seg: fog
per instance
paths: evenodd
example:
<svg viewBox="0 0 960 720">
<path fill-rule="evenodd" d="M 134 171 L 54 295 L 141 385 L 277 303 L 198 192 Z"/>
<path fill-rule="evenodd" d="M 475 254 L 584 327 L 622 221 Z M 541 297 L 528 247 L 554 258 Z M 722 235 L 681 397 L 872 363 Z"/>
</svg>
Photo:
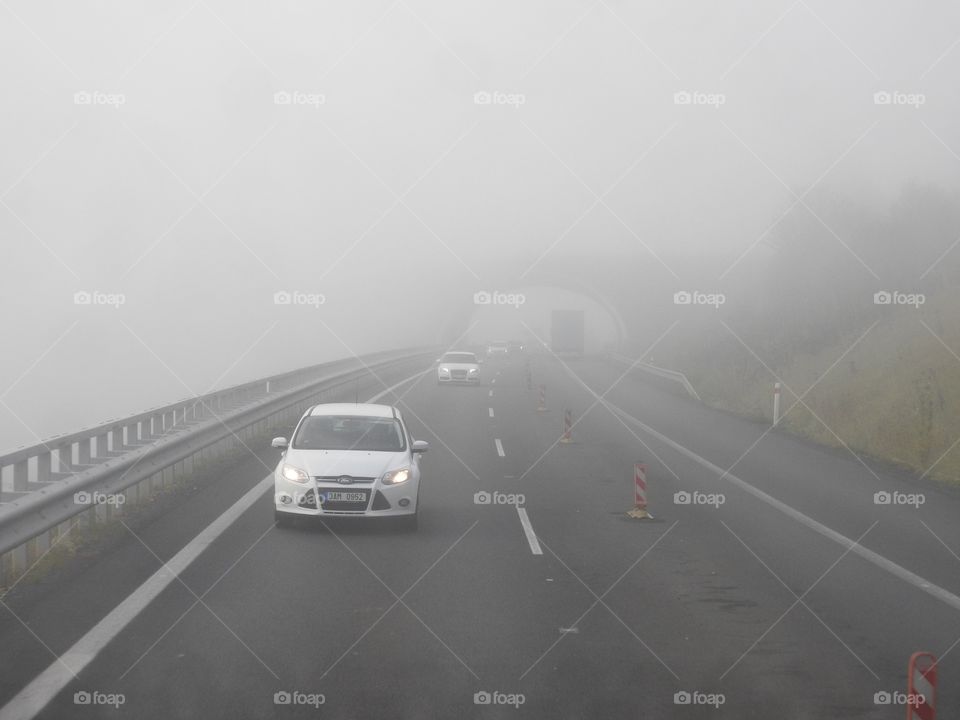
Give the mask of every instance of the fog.
<svg viewBox="0 0 960 720">
<path fill-rule="evenodd" d="M 51 6 L 13 0 L 0 6 L 0 77 L 5 111 L 0 118 L 0 319 L 0 448 L 10 448 L 212 389 L 305 365 L 392 347 L 450 344 L 470 328 L 474 293 L 554 285 L 576 293 L 587 283 L 616 305 L 632 337 L 624 350 L 642 353 L 666 330 L 679 344 L 720 327 L 709 314 L 684 315 L 672 300 L 678 290 L 725 294 L 724 321 L 747 332 L 768 303 L 791 309 L 782 333 L 832 324 L 848 295 L 837 291 L 922 290 L 948 265 L 960 230 L 955 211 L 960 167 L 958 87 L 960 7 L 949 2 L 630 3 L 626 2 L 344 3 L 322 7 L 297 2 L 63 3 Z M 839 323 L 846 332 L 875 310 L 854 309 Z"/>
</svg>

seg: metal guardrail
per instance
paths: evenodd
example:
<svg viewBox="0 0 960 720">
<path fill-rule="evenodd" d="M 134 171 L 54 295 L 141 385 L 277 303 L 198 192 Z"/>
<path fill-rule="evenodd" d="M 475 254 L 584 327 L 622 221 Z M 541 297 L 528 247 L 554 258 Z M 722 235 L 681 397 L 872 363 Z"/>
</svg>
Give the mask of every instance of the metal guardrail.
<svg viewBox="0 0 960 720">
<path fill-rule="evenodd" d="M 634 368 L 662 378 L 668 379 L 681 384 L 689 395 L 696 400 L 701 401 L 700 397 L 689 381 L 683 373 L 636 360 L 630 358 L 616 353 L 611 353 L 609 357 L 618 362 L 633 366 Z"/>
<path fill-rule="evenodd" d="M 87 458 L 97 464 L 72 468 L 72 472 L 58 476 L 50 471 L 45 481 L 30 482 L 34 491 L 16 495 L 14 500 L 0 505 L 0 580 L 8 579 L 25 569 L 69 527 L 69 520 L 82 513 L 91 513 L 91 521 L 112 515 L 118 503 L 80 504 L 75 495 L 83 493 L 93 502 L 99 497 L 123 498 L 135 504 L 143 493 L 150 494 L 156 488 L 168 484 L 177 476 L 192 471 L 195 462 L 219 457 L 279 422 L 295 422 L 307 407 L 322 400 L 323 393 L 357 382 L 368 370 L 422 357 L 433 357 L 437 350 L 420 348 L 373 354 L 354 360 L 342 360 L 286 373 L 174 404 L 58 438 L 52 442 L 16 451 L 0 458 L 0 466 L 22 467 L 33 457 L 36 464 L 49 468 L 51 454 L 118 431 L 142 428 L 145 421 L 156 431 L 155 419 L 161 418 L 161 433 L 144 436 L 137 434 L 137 445 L 123 445 L 105 454 Z M 163 432 L 163 417 L 183 418 Z"/>
</svg>

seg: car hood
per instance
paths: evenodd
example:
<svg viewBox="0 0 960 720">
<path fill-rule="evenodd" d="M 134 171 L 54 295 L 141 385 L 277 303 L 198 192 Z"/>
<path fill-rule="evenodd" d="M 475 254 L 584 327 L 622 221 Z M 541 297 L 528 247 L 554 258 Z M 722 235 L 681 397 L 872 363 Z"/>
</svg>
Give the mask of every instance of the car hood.
<svg viewBox="0 0 960 720">
<path fill-rule="evenodd" d="M 345 451 L 291 449 L 286 454 L 282 462 L 303 469 L 312 477 L 349 475 L 357 477 L 369 477 L 378 478 L 385 472 L 408 464 L 407 452 L 397 452 Z"/>
<path fill-rule="evenodd" d="M 439 367 L 453 369 L 460 369 L 464 370 L 475 369 L 479 369 L 479 365 L 476 363 L 453 363 L 443 362 L 439 364 Z"/>
</svg>

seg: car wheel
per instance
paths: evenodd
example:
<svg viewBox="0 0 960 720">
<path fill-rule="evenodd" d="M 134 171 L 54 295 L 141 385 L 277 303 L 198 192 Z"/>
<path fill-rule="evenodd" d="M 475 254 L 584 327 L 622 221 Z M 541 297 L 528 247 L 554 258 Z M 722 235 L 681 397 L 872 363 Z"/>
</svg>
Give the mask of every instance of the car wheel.
<svg viewBox="0 0 960 720">
<path fill-rule="evenodd" d="M 295 526 L 297 518 L 288 513 L 286 513 L 275 511 L 275 520 L 277 527 L 284 528 L 289 528 Z"/>
</svg>

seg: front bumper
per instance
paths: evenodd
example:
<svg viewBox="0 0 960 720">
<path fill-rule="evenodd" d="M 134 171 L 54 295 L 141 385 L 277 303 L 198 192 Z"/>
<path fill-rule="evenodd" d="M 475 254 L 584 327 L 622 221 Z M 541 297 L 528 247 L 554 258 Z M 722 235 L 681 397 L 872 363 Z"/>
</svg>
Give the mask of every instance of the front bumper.
<svg viewBox="0 0 960 720">
<path fill-rule="evenodd" d="M 275 477 L 275 511 L 293 516 L 330 517 L 396 517 L 413 515 L 417 513 L 419 480 L 410 480 L 399 485 L 382 485 L 379 481 L 368 484 L 345 485 L 311 482 L 308 486 Z M 349 500 L 331 499 L 329 493 L 348 493 Z M 364 496 L 362 501 L 353 497 L 360 494 Z M 321 502 L 316 502 L 319 495 Z"/>
<path fill-rule="evenodd" d="M 479 374 L 469 375 L 465 377 L 446 375 L 438 375 L 438 383 L 461 384 L 479 384 L 480 380 Z"/>
</svg>

